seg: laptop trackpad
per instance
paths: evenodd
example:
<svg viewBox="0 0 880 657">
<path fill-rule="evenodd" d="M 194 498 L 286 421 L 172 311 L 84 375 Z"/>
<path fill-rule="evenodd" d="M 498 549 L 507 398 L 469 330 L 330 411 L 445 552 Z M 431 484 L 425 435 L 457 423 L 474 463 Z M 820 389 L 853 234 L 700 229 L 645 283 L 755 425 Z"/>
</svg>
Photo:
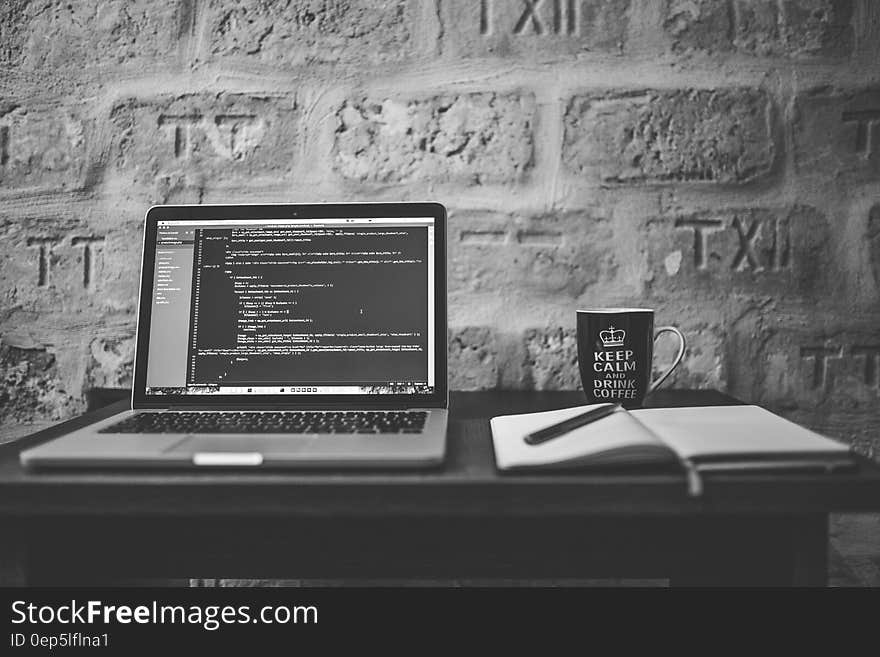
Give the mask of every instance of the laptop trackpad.
<svg viewBox="0 0 880 657">
<path fill-rule="evenodd" d="M 166 453 L 183 454 L 225 453 L 236 454 L 254 453 L 259 454 L 296 454 L 301 452 L 305 449 L 316 439 L 312 436 L 272 437 L 250 437 L 246 438 L 222 436 L 191 436 L 177 443 L 165 451 Z"/>
</svg>

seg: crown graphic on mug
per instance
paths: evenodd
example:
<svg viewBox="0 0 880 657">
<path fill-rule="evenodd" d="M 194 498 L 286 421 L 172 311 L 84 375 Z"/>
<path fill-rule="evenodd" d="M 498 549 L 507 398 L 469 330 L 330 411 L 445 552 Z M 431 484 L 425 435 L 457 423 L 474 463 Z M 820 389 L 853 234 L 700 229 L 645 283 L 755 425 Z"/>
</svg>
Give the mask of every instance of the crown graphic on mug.
<svg viewBox="0 0 880 657">
<path fill-rule="evenodd" d="M 612 347 L 623 346 L 626 333 L 622 330 L 616 330 L 612 325 L 606 330 L 600 331 L 599 335 L 604 347 Z"/>
</svg>

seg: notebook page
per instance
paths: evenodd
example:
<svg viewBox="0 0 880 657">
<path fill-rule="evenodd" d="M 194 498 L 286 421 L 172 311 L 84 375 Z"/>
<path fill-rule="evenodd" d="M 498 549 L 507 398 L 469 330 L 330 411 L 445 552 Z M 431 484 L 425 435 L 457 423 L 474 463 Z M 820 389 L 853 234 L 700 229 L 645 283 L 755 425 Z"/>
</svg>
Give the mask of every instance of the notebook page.
<svg viewBox="0 0 880 657">
<path fill-rule="evenodd" d="M 588 457 L 615 449 L 630 448 L 647 445 L 655 451 L 669 451 L 666 447 L 626 412 L 622 410 L 539 445 L 529 445 L 523 440 L 527 434 L 583 413 L 599 405 L 586 405 L 578 407 L 538 413 L 498 416 L 490 421 L 497 464 L 500 469 L 519 467 L 562 464 L 572 461 L 588 463 Z"/>
<path fill-rule="evenodd" d="M 848 445 L 824 437 L 757 406 L 756 405 L 642 409 L 632 411 L 633 415 L 651 431 L 685 458 L 704 456 L 735 456 L 787 453 L 807 455 L 814 454 L 846 454 L 850 451 Z"/>
</svg>

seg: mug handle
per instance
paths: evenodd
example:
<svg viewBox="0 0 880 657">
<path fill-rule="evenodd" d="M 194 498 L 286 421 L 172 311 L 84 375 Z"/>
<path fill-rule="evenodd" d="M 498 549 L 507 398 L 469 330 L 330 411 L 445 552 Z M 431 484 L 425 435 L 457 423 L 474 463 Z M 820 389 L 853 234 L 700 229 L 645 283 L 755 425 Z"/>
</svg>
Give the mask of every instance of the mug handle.
<svg viewBox="0 0 880 657">
<path fill-rule="evenodd" d="M 650 385 L 648 392 L 653 392 L 674 370 L 680 363 L 683 357 L 686 347 L 686 342 L 682 333 L 675 326 L 664 326 L 657 329 L 654 336 L 654 341 L 665 332 L 670 332 L 675 334 L 679 340 L 679 348 L 673 363 L 659 378 Z"/>
</svg>

